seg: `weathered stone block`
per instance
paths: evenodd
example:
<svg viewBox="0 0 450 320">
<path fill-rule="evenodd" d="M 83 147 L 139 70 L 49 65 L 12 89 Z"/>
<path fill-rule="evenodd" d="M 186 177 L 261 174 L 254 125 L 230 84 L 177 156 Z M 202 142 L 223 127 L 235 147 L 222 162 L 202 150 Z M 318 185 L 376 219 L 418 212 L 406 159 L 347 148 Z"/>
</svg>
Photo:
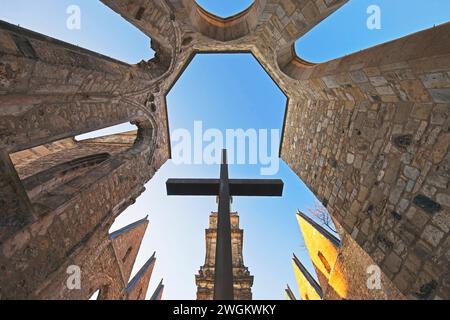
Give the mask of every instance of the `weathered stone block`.
<svg viewBox="0 0 450 320">
<path fill-rule="evenodd" d="M 450 87 L 450 80 L 446 74 L 444 73 L 432 73 L 430 74 L 426 74 L 420 77 L 425 87 L 430 89 L 437 88 Z"/>
<path fill-rule="evenodd" d="M 436 196 L 437 202 L 445 206 L 450 208 L 450 195 L 445 193 L 441 193 Z"/>
<path fill-rule="evenodd" d="M 433 109 L 431 115 L 431 123 L 437 125 L 443 125 L 450 117 L 450 104 L 437 104 Z"/>
<path fill-rule="evenodd" d="M 400 267 L 402 263 L 402 259 L 394 253 L 392 252 L 386 257 L 383 263 L 383 265 L 387 267 L 387 269 L 393 273 L 397 273 L 400 269 Z"/>
<path fill-rule="evenodd" d="M 443 232 L 434 226 L 432 225 L 427 225 L 424 230 L 422 234 L 422 239 L 423 239 L 430 244 L 435 247 L 438 246 L 444 235 L 444 232 Z"/>
<path fill-rule="evenodd" d="M 434 101 L 438 103 L 449 103 L 450 101 L 450 88 L 447 88 L 443 89 L 429 89 L 429 91 Z"/>
<path fill-rule="evenodd" d="M 443 159 L 447 153 L 450 143 L 450 133 L 447 133 L 440 135 L 437 140 L 437 141 L 433 147 L 433 150 L 431 154 L 431 160 L 435 163 L 440 163 Z"/>
<path fill-rule="evenodd" d="M 441 205 L 438 203 L 427 197 L 423 195 L 418 195 L 413 199 L 413 203 L 417 206 L 423 210 L 428 213 L 433 214 L 441 210 Z"/>
<path fill-rule="evenodd" d="M 420 173 L 420 171 L 416 168 L 409 166 L 405 166 L 404 170 L 404 174 L 406 177 L 410 179 L 415 180 L 419 177 Z"/>
<path fill-rule="evenodd" d="M 350 76 L 353 81 L 357 83 L 364 83 L 369 81 L 367 77 L 363 71 L 359 70 L 358 70 L 350 73 Z"/>
<path fill-rule="evenodd" d="M 428 103 L 425 104 L 421 103 L 416 103 L 413 108 L 412 113 L 411 111 L 411 116 L 417 119 L 425 120 L 428 119 L 429 115 L 431 112 L 433 105 L 434 104 Z"/>
</svg>

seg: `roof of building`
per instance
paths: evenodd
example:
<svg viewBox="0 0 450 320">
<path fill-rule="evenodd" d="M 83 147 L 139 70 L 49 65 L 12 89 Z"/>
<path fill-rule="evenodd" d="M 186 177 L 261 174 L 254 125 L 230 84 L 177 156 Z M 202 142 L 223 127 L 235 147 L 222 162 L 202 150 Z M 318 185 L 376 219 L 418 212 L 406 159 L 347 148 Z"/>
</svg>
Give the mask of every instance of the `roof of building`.
<svg viewBox="0 0 450 320">
<path fill-rule="evenodd" d="M 300 261 L 294 253 L 293 258 L 293 260 L 296 265 L 305 277 L 310 284 L 316 291 L 321 298 L 323 298 L 323 294 L 322 289 L 318 283 L 314 278 L 308 271 Z"/>
<path fill-rule="evenodd" d="M 109 235 L 110 239 L 112 239 L 116 238 L 120 235 L 126 232 L 135 228 L 143 223 L 147 221 L 148 215 L 146 217 L 142 219 L 128 225 L 114 232 L 113 232 Z"/>
<path fill-rule="evenodd" d="M 157 288 L 151 297 L 150 300 L 158 300 L 158 298 L 161 292 L 164 288 L 163 281 L 163 279 L 162 279 L 159 284 Z"/>
<path fill-rule="evenodd" d="M 134 286 L 145 274 L 148 269 L 155 263 L 156 259 L 155 257 L 156 253 L 156 251 L 147 261 L 138 272 L 132 279 L 126 288 L 126 292 L 129 293 L 129 292 Z"/>
<path fill-rule="evenodd" d="M 341 245 L 341 241 L 334 235 L 319 224 L 305 214 L 298 210 L 297 214 L 305 220 L 318 231 L 325 237 L 338 247 L 342 246 Z"/>
</svg>

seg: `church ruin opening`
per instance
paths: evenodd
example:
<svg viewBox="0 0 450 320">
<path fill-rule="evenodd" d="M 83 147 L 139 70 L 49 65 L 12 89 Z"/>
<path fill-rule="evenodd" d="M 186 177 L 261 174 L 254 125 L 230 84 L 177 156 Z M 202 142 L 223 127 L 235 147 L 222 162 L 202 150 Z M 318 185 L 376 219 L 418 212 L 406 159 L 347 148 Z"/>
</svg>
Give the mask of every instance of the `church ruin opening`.
<svg viewBox="0 0 450 320">
<path fill-rule="evenodd" d="M 205 0 L 195 0 L 199 7 L 204 10 L 211 14 L 221 18 L 226 19 L 238 15 L 243 12 L 247 10 L 254 4 L 254 0 L 225 1 Z"/>
<path fill-rule="evenodd" d="M 225 132 L 226 128 L 241 128 L 245 130 L 253 128 L 271 128 L 280 130 L 284 115 L 283 110 L 287 102 L 285 97 L 265 71 L 250 54 L 240 53 L 227 54 L 220 53 L 216 54 L 197 54 L 181 75 L 167 96 L 167 105 L 172 147 L 172 159 L 158 172 L 163 175 L 160 179 L 177 177 L 189 177 L 191 172 L 202 177 L 213 177 L 217 175 L 217 166 L 203 166 L 199 163 L 190 165 L 173 165 L 177 150 L 173 134 L 176 130 L 182 128 L 194 134 L 196 121 L 202 121 L 203 129 L 212 129 Z M 233 210 L 238 211 L 243 226 L 250 226 L 243 228 L 248 235 L 244 248 L 244 256 L 251 271 L 255 276 L 255 286 L 264 286 L 271 282 L 266 280 L 271 278 L 269 274 L 259 273 L 257 265 L 265 264 L 264 260 L 269 258 L 257 248 L 257 243 L 278 251 L 283 245 L 287 255 L 296 250 L 289 245 L 287 239 L 296 237 L 293 243 L 298 241 L 298 228 L 293 214 L 283 219 L 283 225 L 286 229 L 269 243 L 256 235 L 256 228 L 262 228 L 268 233 L 273 233 L 272 226 L 280 224 L 271 218 L 270 207 L 275 212 L 295 212 L 299 206 L 306 210 L 317 200 L 298 178 L 280 160 L 282 176 L 287 178 L 289 188 L 302 190 L 296 195 L 306 200 L 297 200 L 295 194 L 290 193 L 285 209 L 281 209 L 280 201 L 277 209 L 267 204 L 268 200 L 261 200 L 265 205 L 246 199 L 234 201 Z M 238 173 L 242 176 L 259 176 L 258 165 L 252 167 L 247 165 L 231 165 L 232 174 Z M 287 260 L 276 265 L 279 269 L 285 268 L 287 277 L 293 275 Z M 200 200 L 201 207 L 210 211 L 215 209 L 215 204 Z M 182 210 L 190 200 L 174 200 L 178 203 L 176 211 Z M 234 81 L 223 82 L 223 78 L 235 71 Z M 250 217 L 257 212 L 265 218 L 257 221 Z M 190 274 L 196 274 L 201 263 L 197 263 Z M 187 213 L 183 213 L 175 219 L 184 220 Z M 171 294 L 171 285 L 168 281 L 166 293 Z M 250 149 L 247 145 L 245 154 L 247 162 Z M 245 252 L 252 252 L 255 257 L 247 258 Z M 204 261 L 203 250 L 197 261 Z M 192 142 L 192 154 L 196 153 Z M 203 143 L 206 148 L 210 140 Z M 205 246 L 203 239 L 201 248 Z M 169 175 L 164 172 L 167 168 Z M 279 244 L 276 249 L 274 243 Z M 283 283 L 288 279 L 282 279 Z M 168 278 L 167 274 L 163 277 Z"/>
<path fill-rule="evenodd" d="M 173 138 L 173 133 L 179 133 L 179 129 L 192 132 L 188 144 L 192 150 L 191 154 L 194 160 L 189 163 L 198 164 L 209 164 L 206 159 L 197 160 L 195 153 L 199 153 L 202 157 L 209 151 L 217 151 L 213 146 L 221 146 L 215 164 L 220 164 L 220 153 L 223 146 L 229 148 L 229 163 L 248 164 L 261 164 L 258 154 L 258 148 L 265 143 L 269 144 L 269 152 L 278 151 L 286 102 L 286 97 L 252 55 L 247 53 L 241 53 L 219 54 L 196 54 L 186 69 L 171 89 L 167 96 L 169 126 L 171 133 L 171 146 L 173 158 L 179 157 L 184 150 L 176 145 L 184 142 L 178 134 Z M 230 74 L 230 68 L 238 69 L 232 65 L 236 64 L 245 69 L 246 75 L 242 74 L 236 77 L 234 82 L 221 82 L 217 76 Z M 261 91 L 269 92 L 274 95 L 264 94 L 266 101 L 254 100 L 242 105 L 241 99 L 245 96 L 261 96 Z M 254 130 L 266 129 L 275 130 L 279 133 L 275 136 L 272 132 L 268 132 L 264 135 L 265 141 L 255 141 L 262 133 Z M 199 80 L 204 83 L 194 88 L 190 83 Z M 202 91 L 201 86 L 209 87 L 209 91 Z M 258 81 L 259 91 L 252 82 Z M 179 100 L 182 94 L 185 100 Z M 220 114 L 213 116 L 213 111 Z M 243 141 L 242 146 L 236 145 Z M 269 113 L 275 111 L 275 116 Z M 236 130 L 231 134 L 230 129 Z M 273 141 L 274 136 L 279 137 Z M 267 156 L 279 156 L 273 154 Z M 243 133 L 240 138 L 239 132 Z M 269 119 L 270 124 L 266 126 Z"/>
<path fill-rule="evenodd" d="M 105 128 L 85 133 L 76 136 L 73 138 L 77 141 L 81 141 L 91 139 L 99 138 L 108 136 L 112 136 L 113 140 L 118 137 L 114 135 L 129 133 L 130 136 L 132 136 L 132 132 L 137 135 L 138 127 L 130 122 L 126 122 L 124 123 Z"/>
<path fill-rule="evenodd" d="M 90 300 L 97 300 L 99 296 L 100 292 L 100 289 L 99 289 L 95 291 L 89 299 Z"/>
<path fill-rule="evenodd" d="M 127 123 L 120 125 L 86 133 L 76 137 L 71 137 L 36 146 L 10 154 L 10 158 L 25 191 L 37 215 L 41 215 L 56 208 L 66 202 L 91 183 L 95 181 L 95 177 L 102 172 L 105 162 L 112 158 L 116 158 L 132 148 L 136 140 L 138 131 L 136 126 Z M 137 129 L 131 131 L 123 131 L 132 128 Z"/>
<path fill-rule="evenodd" d="M 430 1 L 388 0 L 373 1 L 369 0 L 350 1 L 295 42 L 295 50 L 298 57 L 303 60 L 313 63 L 322 63 L 339 58 L 415 33 L 444 23 L 450 20 L 450 3 L 445 0 Z"/>
<path fill-rule="evenodd" d="M 0 13 L 0 19 L 55 38 L 62 41 L 78 46 L 130 64 L 135 64 L 142 60 L 147 61 L 153 58 L 155 53 L 150 46 L 151 38 L 99 1 L 65 0 L 47 2 L 43 1 L 39 2 L 24 0 L 3 3 L 3 9 Z M 124 46 L 127 50 L 123 50 Z"/>
</svg>

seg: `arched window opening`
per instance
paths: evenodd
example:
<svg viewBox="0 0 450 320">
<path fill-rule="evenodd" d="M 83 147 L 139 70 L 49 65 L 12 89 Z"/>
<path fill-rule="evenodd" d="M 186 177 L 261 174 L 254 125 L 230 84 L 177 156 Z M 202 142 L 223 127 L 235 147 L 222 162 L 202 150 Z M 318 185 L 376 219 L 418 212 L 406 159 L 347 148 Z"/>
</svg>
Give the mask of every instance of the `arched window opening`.
<svg viewBox="0 0 450 320">
<path fill-rule="evenodd" d="M 108 153 L 101 153 L 87 156 L 68 161 L 68 162 L 58 164 L 55 166 L 24 179 L 23 184 L 31 200 L 37 198 L 39 194 L 45 191 L 49 192 L 58 186 L 68 182 L 79 176 L 83 176 L 95 166 L 107 160 L 110 156 Z"/>
<path fill-rule="evenodd" d="M 142 296 L 143 290 L 141 287 L 137 296 L 137 299 L 135 300 L 140 300 L 141 296 Z"/>
<path fill-rule="evenodd" d="M 10 158 L 25 191 L 30 201 L 38 215 L 52 210 L 66 202 L 81 189 L 95 182 L 102 175 L 92 173 L 93 170 L 109 171 L 114 169 L 108 160 L 112 157 L 116 157 L 132 148 L 137 138 L 137 127 L 127 123 L 113 129 L 108 128 L 101 130 L 101 135 L 96 131 L 85 134 L 83 139 L 68 138 L 41 145 L 11 154 Z M 135 130 L 123 132 L 130 129 Z"/>
<path fill-rule="evenodd" d="M 75 140 L 78 141 L 90 140 L 90 139 L 110 137 L 117 140 L 119 134 L 123 134 L 123 138 L 126 139 L 126 134 L 130 133 L 130 137 L 132 138 L 132 133 L 136 131 L 138 127 L 128 122 L 93 131 L 76 136 L 75 135 Z"/>
<path fill-rule="evenodd" d="M 108 300 L 109 298 L 109 286 L 105 285 L 99 290 L 99 294 L 97 300 Z"/>
<path fill-rule="evenodd" d="M 388 42 L 437 25 L 450 21 L 450 1 L 446 0 L 425 1 L 419 0 L 359 0 L 357 1 L 350 1 L 299 39 L 295 45 L 297 55 L 303 60 L 315 63 L 322 63 L 348 55 L 383 43 Z"/>
<path fill-rule="evenodd" d="M 149 60 L 154 57 L 154 52 L 150 47 L 150 38 L 118 14 L 99 1 L 64 0 L 54 1 L 39 1 L 17 0 L 15 1 L 4 1 L 0 15 L 0 19 L 8 22 L 46 35 L 54 38 L 110 57 L 128 63 L 133 64 L 143 60 Z"/>
<path fill-rule="evenodd" d="M 228 18 L 238 14 L 244 11 L 254 4 L 254 0 L 227 1 L 207 0 L 196 0 L 197 4 L 203 9 L 216 16 L 222 18 Z"/>
<path fill-rule="evenodd" d="M 329 275 L 331 272 L 331 267 L 324 255 L 319 250 L 318 255 L 318 256 L 323 265 Z"/>
<path fill-rule="evenodd" d="M 101 290 L 96 290 L 89 299 L 90 300 L 98 300 L 99 295 L 100 291 Z"/>
<path fill-rule="evenodd" d="M 122 263 L 125 263 L 132 251 L 132 247 L 130 246 L 127 250 L 125 254 L 122 259 Z"/>
</svg>

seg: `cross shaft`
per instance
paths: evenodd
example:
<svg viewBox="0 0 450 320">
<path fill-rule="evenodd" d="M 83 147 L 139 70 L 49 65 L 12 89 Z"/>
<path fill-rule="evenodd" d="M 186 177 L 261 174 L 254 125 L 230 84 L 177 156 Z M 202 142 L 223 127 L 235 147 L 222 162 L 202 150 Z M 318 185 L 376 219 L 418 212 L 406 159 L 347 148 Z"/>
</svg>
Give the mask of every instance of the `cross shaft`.
<svg viewBox="0 0 450 320">
<path fill-rule="evenodd" d="M 214 296 L 214 300 L 234 300 L 233 277 L 232 252 L 231 239 L 230 204 L 231 196 L 281 196 L 283 189 L 283 182 L 278 179 L 229 179 L 228 170 L 227 153 L 225 149 L 222 152 L 222 158 L 220 172 L 220 179 L 167 179 L 166 186 L 168 195 L 195 196 L 218 196 L 218 214 L 215 265 L 215 273 Z"/>
</svg>

